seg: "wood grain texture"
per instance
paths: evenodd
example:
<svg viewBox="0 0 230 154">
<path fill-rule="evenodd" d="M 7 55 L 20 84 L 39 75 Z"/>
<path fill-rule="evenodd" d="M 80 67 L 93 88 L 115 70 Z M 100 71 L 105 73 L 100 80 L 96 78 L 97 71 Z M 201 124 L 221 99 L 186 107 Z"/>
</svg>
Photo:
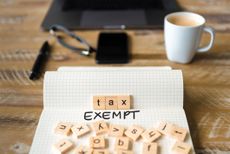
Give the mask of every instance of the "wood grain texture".
<svg viewBox="0 0 230 154">
<path fill-rule="evenodd" d="M 54 46 L 46 70 L 55 70 L 61 66 L 161 66 L 167 65 L 177 69 L 182 69 L 183 71 L 185 90 L 185 109 L 197 153 L 201 153 L 214 154 L 218 153 L 222 154 L 229 153 L 230 149 L 230 119 L 230 55 L 230 0 L 178 0 L 178 3 L 186 10 L 196 12 L 205 16 L 207 20 L 207 24 L 215 28 L 217 33 L 214 46 L 209 53 L 197 54 L 192 64 L 183 65 L 170 62 L 166 59 L 163 36 L 163 30 L 143 30 L 127 31 L 130 37 L 130 50 L 132 54 L 132 61 L 126 65 L 95 65 L 94 55 L 89 58 L 80 56 L 70 52 L 57 44 L 52 40 Z M 48 38 L 48 34 L 40 30 L 40 25 L 51 1 L 41 0 L 0 0 L 0 133 L 0 154 L 23 153 L 28 153 L 39 118 L 42 108 L 42 87 L 43 79 L 33 82 L 27 78 L 41 44 Z M 76 31 L 76 33 L 89 41 L 94 46 L 96 46 L 99 31 Z M 202 45 L 207 44 L 210 37 L 205 34 L 202 40 Z"/>
</svg>

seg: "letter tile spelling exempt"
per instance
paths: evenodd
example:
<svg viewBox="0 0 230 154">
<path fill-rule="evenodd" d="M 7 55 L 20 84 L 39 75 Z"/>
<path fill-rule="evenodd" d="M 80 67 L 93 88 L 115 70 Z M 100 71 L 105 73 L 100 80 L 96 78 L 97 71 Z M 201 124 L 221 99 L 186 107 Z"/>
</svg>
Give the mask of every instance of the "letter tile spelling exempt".
<svg viewBox="0 0 230 154">
<path fill-rule="evenodd" d="M 72 124 L 70 123 L 65 122 L 62 122 L 58 123 L 58 124 L 55 129 L 55 133 L 63 135 L 68 136 L 71 134 L 71 130 Z"/>
<path fill-rule="evenodd" d="M 128 130 L 125 131 L 125 135 L 135 141 L 138 139 L 144 130 L 141 126 L 135 125 L 134 125 L 130 127 L 129 126 Z"/>
<path fill-rule="evenodd" d="M 106 122 L 102 120 L 98 121 L 97 121 L 92 124 L 93 128 L 96 133 L 96 135 L 98 135 L 102 134 L 107 133 L 109 129 L 108 130 L 108 126 Z"/>
<path fill-rule="evenodd" d="M 71 129 L 74 135 L 79 138 L 80 137 L 85 135 L 89 133 L 90 131 L 90 127 L 86 124 L 77 124 L 75 125 L 71 128 Z"/>
<path fill-rule="evenodd" d="M 96 137 L 91 137 L 90 140 L 90 147 L 94 149 L 104 149 L 106 146 L 106 142 L 104 137 L 102 136 L 94 136 Z"/>
<path fill-rule="evenodd" d="M 74 145 L 73 143 L 68 140 L 64 139 L 60 141 L 55 144 L 54 145 L 54 149 L 57 153 L 62 154 L 72 149 Z"/>
</svg>

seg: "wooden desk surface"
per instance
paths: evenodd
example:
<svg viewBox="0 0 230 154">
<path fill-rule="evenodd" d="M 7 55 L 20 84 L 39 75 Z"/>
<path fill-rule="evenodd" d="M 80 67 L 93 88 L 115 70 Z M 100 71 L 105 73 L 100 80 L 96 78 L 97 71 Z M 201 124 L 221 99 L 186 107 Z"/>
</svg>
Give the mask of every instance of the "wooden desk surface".
<svg viewBox="0 0 230 154">
<path fill-rule="evenodd" d="M 214 46 L 209 53 L 198 54 L 192 63 L 188 65 L 177 64 L 169 62 L 166 58 L 163 39 L 163 30 L 148 30 L 128 31 L 131 41 L 131 50 L 133 58 L 129 64 L 125 65 L 114 65 L 117 66 L 171 66 L 176 69 L 182 69 L 184 74 L 185 96 L 185 108 L 192 136 L 197 153 L 206 153 L 210 154 L 219 153 L 224 154 L 230 152 L 230 49 L 230 0 L 178 0 L 182 7 L 188 10 L 200 13 L 207 18 L 208 25 L 213 26 L 216 30 L 216 38 Z M 48 8 L 50 1 L 42 0 L 0 0 L 0 154 L 23 153 L 28 153 L 42 109 L 42 87 L 43 79 L 33 82 L 28 79 L 28 75 L 42 42 L 47 39 L 48 34 L 41 31 L 39 27 L 42 20 Z M 95 64 L 94 57 L 86 58 L 70 52 L 55 44 L 51 59 L 48 64 L 46 70 L 55 70 L 60 66 L 100 66 Z M 78 31 L 78 34 L 89 41 L 95 47 L 99 31 Z M 205 35 L 202 44 L 208 43 L 209 35 Z M 113 65 L 102 65 L 105 66 L 115 66 Z"/>
</svg>

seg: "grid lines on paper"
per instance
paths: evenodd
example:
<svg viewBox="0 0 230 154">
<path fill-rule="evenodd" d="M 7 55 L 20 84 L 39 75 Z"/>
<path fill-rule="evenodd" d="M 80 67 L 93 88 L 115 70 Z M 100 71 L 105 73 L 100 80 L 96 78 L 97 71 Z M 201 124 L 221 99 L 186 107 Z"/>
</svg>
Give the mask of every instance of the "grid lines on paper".
<svg viewBox="0 0 230 154">
<path fill-rule="evenodd" d="M 182 107 L 183 92 L 182 85 L 181 72 L 172 70 L 167 71 L 153 70 L 140 70 L 136 69 L 132 70 L 124 70 L 120 69 L 116 71 L 104 71 L 92 70 L 90 71 L 59 72 L 50 72 L 46 75 L 45 82 L 45 88 L 44 101 L 45 107 L 66 108 L 71 108 L 92 109 L 92 99 L 91 99 L 93 95 L 124 95 L 129 94 L 133 96 L 134 100 L 134 108 L 142 109 L 152 107 L 152 108 L 161 107 L 167 108 L 170 107 Z"/>
</svg>

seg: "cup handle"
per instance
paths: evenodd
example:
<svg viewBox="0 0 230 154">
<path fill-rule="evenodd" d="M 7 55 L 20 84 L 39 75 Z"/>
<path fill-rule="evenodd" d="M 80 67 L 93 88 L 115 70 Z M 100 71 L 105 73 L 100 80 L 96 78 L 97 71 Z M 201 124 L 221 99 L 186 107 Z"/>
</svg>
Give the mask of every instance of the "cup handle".
<svg viewBox="0 0 230 154">
<path fill-rule="evenodd" d="M 210 42 L 207 46 L 199 48 L 197 51 L 200 52 L 207 52 L 209 49 L 210 51 L 210 49 L 213 45 L 215 37 L 215 32 L 213 28 L 206 26 L 205 26 L 203 30 L 206 32 L 208 32 L 210 34 L 211 38 Z"/>
</svg>

